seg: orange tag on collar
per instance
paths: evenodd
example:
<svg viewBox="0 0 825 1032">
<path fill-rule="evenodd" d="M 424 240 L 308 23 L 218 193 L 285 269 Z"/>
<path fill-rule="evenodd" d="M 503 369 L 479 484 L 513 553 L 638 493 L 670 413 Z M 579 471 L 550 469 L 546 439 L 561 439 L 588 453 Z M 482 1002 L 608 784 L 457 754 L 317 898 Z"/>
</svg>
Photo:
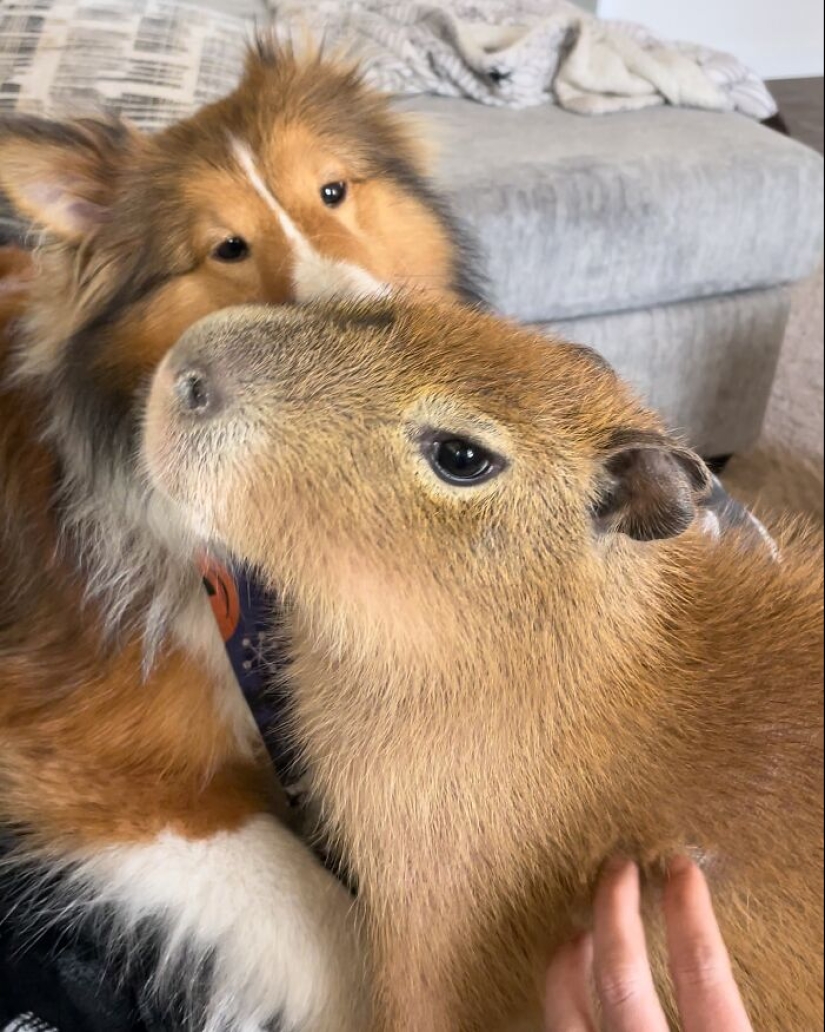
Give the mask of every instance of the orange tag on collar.
<svg viewBox="0 0 825 1032">
<path fill-rule="evenodd" d="M 236 632 L 239 625 L 241 614 L 240 598 L 235 580 L 230 571 L 215 559 L 203 556 L 199 560 L 198 565 L 203 577 L 205 586 L 209 595 L 212 608 L 224 642 L 229 642 Z"/>
</svg>

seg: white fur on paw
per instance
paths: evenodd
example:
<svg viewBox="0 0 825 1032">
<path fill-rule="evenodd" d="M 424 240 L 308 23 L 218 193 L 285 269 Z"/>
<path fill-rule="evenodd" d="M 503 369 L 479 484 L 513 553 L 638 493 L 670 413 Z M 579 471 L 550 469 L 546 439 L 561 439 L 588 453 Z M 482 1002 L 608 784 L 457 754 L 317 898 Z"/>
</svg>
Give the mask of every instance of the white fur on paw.
<svg viewBox="0 0 825 1032">
<path fill-rule="evenodd" d="M 361 1032 L 367 1028 L 365 960 L 355 903 L 346 891 L 287 830 L 270 817 L 260 815 L 240 829 L 195 842 L 168 832 L 149 844 L 110 847 L 82 858 L 68 882 L 68 892 L 82 895 L 89 904 L 115 909 L 113 933 L 126 941 L 148 923 L 159 928 L 162 938 L 156 988 L 180 987 L 188 972 L 207 971 L 205 1010 L 192 1018 L 199 1032 L 266 1032 L 271 1026 L 286 1032 Z"/>
</svg>

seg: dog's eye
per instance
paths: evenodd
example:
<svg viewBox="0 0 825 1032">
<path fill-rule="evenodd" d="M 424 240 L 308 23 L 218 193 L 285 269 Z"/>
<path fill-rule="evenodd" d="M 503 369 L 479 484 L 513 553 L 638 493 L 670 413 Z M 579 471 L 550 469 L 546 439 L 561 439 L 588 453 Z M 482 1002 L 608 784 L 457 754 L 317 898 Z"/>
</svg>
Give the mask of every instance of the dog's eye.
<svg viewBox="0 0 825 1032">
<path fill-rule="evenodd" d="M 250 252 L 250 248 L 247 242 L 242 238 L 235 235 L 224 240 L 217 246 L 213 252 L 213 257 L 217 260 L 223 262 L 237 262 L 243 260 L 249 256 Z"/>
<path fill-rule="evenodd" d="M 489 450 L 468 439 L 444 435 L 430 437 L 424 444 L 425 454 L 435 473 L 444 481 L 455 486 L 472 486 L 488 481 L 502 472 L 506 465 L 503 459 Z"/>
<path fill-rule="evenodd" d="M 336 182 L 324 185 L 321 191 L 321 196 L 324 203 L 327 207 L 334 208 L 339 207 L 346 200 L 348 192 L 348 185 L 344 182 Z"/>
</svg>

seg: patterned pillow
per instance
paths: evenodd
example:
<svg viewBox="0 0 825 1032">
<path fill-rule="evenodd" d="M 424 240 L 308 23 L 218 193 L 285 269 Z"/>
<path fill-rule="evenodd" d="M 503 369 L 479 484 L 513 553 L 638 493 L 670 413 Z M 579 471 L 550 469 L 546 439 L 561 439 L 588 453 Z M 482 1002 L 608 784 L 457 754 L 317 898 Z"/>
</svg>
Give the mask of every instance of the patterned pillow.
<svg viewBox="0 0 825 1032">
<path fill-rule="evenodd" d="M 118 112 L 146 131 L 160 128 L 193 112 L 196 108 L 231 91 L 238 79 L 253 21 L 194 4 L 172 0 L 0 0 L 0 115 L 13 112 L 60 117 L 75 113 Z M 16 236 L 14 223 L 0 196 L 0 236 Z M 251 9 L 250 3 L 236 0 L 223 5 L 228 9 Z"/>
</svg>

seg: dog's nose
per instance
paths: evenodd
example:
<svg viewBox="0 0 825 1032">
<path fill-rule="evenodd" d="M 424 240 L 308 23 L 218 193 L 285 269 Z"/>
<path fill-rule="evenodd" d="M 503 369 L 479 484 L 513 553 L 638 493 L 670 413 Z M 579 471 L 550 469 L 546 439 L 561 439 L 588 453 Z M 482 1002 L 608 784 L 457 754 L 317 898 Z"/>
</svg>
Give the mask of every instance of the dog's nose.
<svg viewBox="0 0 825 1032">
<path fill-rule="evenodd" d="M 219 413 L 223 405 L 222 393 L 213 370 L 206 364 L 199 362 L 194 364 L 184 363 L 174 372 L 174 391 L 180 411 L 185 415 L 206 418 L 214 416 Z"/>
</svg>

